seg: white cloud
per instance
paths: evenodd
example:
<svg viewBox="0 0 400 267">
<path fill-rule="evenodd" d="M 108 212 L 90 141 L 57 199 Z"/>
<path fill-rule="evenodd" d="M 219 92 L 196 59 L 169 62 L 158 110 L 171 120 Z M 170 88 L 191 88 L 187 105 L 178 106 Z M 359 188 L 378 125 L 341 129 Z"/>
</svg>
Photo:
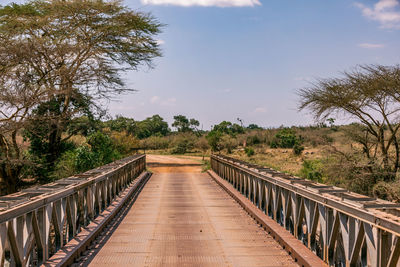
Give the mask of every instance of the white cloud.
<svg viewBox="0 0 400 267">
<path fill-rule="evenodd" d="M 359 8 L 360 8 L 364 16 L 372 20 L 380 22 L 382 28 L 396 28 L 400 29 L 400 4 L 399 0 L 379 0 L 373 7 L 369 7 L 361 3 L 354 4 Z"/>
<path fill-rule="evenodd" d="M 245 7 L 247 6 L 252 7 L 257 5 L 261 5 L 261 2 L 258 0 L 141 0 L 142 4 L 155 5 L 173 5 L 187 7 L 192 6 L 213 7 L 211 6 L 222 7 Z"/>
<path fill-rule="evenodd" d="M 165 41 L 160 39 L 158 40 L 156 40 L 156 42 L 158 45 L 162 45 L 165 44 Z"/>
<path fill-rule="evenodd" d="M 369 49 L 374 49 L 386 47 L 385 46 L 384 44 L 365 43 L 360 43 L 362 44 L 358 44 L 359 47 Z"/>
<path fill-rule="evenodd" d="M 262 107 L 256 107 L 258 108 L 254 109 L 254 113 L 266 113 L 267 112 L 266 108 Z"/>
</svg>

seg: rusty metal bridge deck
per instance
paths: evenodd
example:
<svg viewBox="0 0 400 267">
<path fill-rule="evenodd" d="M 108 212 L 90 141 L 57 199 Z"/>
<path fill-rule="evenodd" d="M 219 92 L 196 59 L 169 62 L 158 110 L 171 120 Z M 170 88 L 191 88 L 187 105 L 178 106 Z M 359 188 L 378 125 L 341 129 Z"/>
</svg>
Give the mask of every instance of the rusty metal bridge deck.
<svg viewBox="0 0 400 267">
<path fill-rule="evenodd" d="M 152 176 L 127 214 L 118 227 L 112 234 L 108 241 L 97 247 L 98 253 L 91 262 L 91 266 L 258 266 L 298 266 L 285 250 L 270 236 L 220 187 L 206 173 L 157 173 Z"/>
</svg>

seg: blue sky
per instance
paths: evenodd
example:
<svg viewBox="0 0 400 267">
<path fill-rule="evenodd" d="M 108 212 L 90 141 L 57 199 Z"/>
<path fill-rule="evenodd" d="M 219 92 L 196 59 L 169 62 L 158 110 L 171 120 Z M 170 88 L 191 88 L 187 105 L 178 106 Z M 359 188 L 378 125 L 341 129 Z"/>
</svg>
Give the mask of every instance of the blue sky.
<svg viewBox="0 0 400 267">
<path fill-rule="evenodd" d="M 205 129 L 223 120 L 235 121 L 239 116 L 245 124 L 256 123 L 265 127 L 285 125 L 305 125 L 313 123 L 312 116 L 306 112 L 297 112 L 298 98 L 295 91 L 317 78 L 332 77 L 339 76 L 341 71 L 350 69 L 358 64 L 377 64 L 391 65 L 400 63 L 400 0 L 306 0 L 302 1 L 286 0 L 125 0 L 125 4 L 134 9 L 151 13 L 161 22 L 167 25 L 158 39 L 162 45 L 163 57 L 156 60 L 154 69 L 143 68 L 138 72 L 130 72 L 126 74 L 127 83 L 138 90 L 136 93 L 122 96 L 117 102 L 109 103 L 109 112 L 114 115 L 119 114 L 140 120 L 155 114 L 159 114 L 171 123 L 174 115 L 181 114 L 198 119 Z"/>
</svg>

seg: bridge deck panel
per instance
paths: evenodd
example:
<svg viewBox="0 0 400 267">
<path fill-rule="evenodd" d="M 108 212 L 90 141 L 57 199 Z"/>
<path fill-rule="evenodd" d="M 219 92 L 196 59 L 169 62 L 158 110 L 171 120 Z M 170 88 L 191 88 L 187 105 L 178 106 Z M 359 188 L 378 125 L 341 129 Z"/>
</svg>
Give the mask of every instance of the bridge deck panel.
<svg viewBox="0 0 400 267">
<path fill-rule="evenodd" d="M 249 216 L 233 199 L 206 174 L 196 173 L 159 173 L 152 176 L 124 219 L 105 244 L 101 247 L 92 261 L 91 266 L 204 266 L 297 266 L 291 257 L 264 231 Z"/>
</svg>

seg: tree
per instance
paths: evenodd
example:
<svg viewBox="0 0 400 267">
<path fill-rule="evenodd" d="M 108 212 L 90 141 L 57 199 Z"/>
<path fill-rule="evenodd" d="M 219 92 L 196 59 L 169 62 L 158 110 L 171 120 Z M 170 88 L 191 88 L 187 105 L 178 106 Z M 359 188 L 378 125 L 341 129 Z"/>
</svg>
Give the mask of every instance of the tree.
<svg viewBox="0 0 400 267">
<path fill-rule="evenodd" d="M 223 135 L 220 131 L 215 130 L 211 130 L 207 135 L 206 138 L 212 150 L 216 152 L 222 150 L 221 139 Z"/>
<path fill-rule="evenodd" d="M 0 104 L 8 114 L 1 114 L 2 146 L 15 143 L 16 138 L 24 123 L 28 139 L 34 139 L 46 159 L 45 168 L 50 171 L 61 154 L 70 134 L 65 134 L 73 118 L 94 113 L 95 109 L 100 109 L 99 99 L 111 99 L 114 95 L 133 90 L 126 87 L 120 75 L 124 71 L 137 69 L 143 64 L 151 67 L 152 59 L 161 55 L 155 36 L 159 32 L 162 25 L 149 15 L 131 10 L 118 1 L 63 0 L 37 0 L 21 4 L 14 3 L 0 8 L 0 40 L 2 44 L 0 51 L 0 84 L 3 95 L 8 97 L 8 100 L 0 99 Z M 6 165 L 14 159 L 21 159 L 21 153 L 13 145 L 13 152 L 2 152 L 1 173 L 3 180 L 12 180 L 15 185 L 10 185 L 10 191 L 15 191 L 19 178 L 18 166 L 13 172 Z M 15 95 L 14 99 L 9 97 Z"/>
<path fill-rule="evenodd" d="M 344 73 L 343 77 L 317 80 L 311 87 L 301 89 L 299 93 L 301 100 L 300 109 L 308 108 L 312 111 L 317 119 L 326 119 L 333 114 L 342 113 L 358 120 L 365 128 L 362 139 L 365 154 L 370 160 L 382 166 L 385 173 L 385 180 L 390 180 L 394 178 L 399 169 L 400 159 L 400 150 L 398 136 L 400 125 L 399 117 L 400 105 L 400 65 L 390 67 L 378 65 L 367 65 L 356 68 L 352 71 Z M 393 150 L 394 157 L 390 157 Z M 370 149 L 376 150 L 372 153 Z M 373 146 L 368 142 L 373 142 Z"/>
<path fill-rule="evenodd" d="M 186 116 L 182 115 L 177 115 L 175 116 L 174 117 L 174 121 L 172 125 L 172 127 L 174 127 L 176 128 L 178 132 L 191 132 L 195 131 L 200 124 L 198 120 L 191 118 L 193 119 L 188 119 Z"/>
<path fill-rule="evenodd" d="M 247 128 L 247 129 L 254 130 L 261 130 L 264 129 L 256 124 L 249 124 Z"/>
<path fill-rule="evenodd" d="M 219 124 L 214 126 L 213 129 L 213 130 L 218 131 L 222 133 L 227 134 L 233 136 L 237 135 L 235 134 L 240 134 L 244 133 L 244 128 L 237 124 L 236 123 L 232 124 L 231 122 L 227 121 L 223 121 Z"/>
<path fill-rule="evenodd" d="M 164 136 L 168 134 L 170 130 L 168 127 L 168 123 L 164 121 L 164 120 L 161 116 L 157 115 L 153 115 L 152 117 L 149 117 L 144 120 L 137 123 L 136 131 L 136 135 L 139 139 L 143 139 L 152 136 Z"/>
<path fill-rule="evenodd" d="M 105 126 L 110 128 L 110 130 L 120 132 L 126 132 L 127 134 L 134 135 L 136 128 L 136 123 L 134 119 L 121 116 L 117 116 L 115 119 L 107 121 L 105 124 Z"/>
</svg>

